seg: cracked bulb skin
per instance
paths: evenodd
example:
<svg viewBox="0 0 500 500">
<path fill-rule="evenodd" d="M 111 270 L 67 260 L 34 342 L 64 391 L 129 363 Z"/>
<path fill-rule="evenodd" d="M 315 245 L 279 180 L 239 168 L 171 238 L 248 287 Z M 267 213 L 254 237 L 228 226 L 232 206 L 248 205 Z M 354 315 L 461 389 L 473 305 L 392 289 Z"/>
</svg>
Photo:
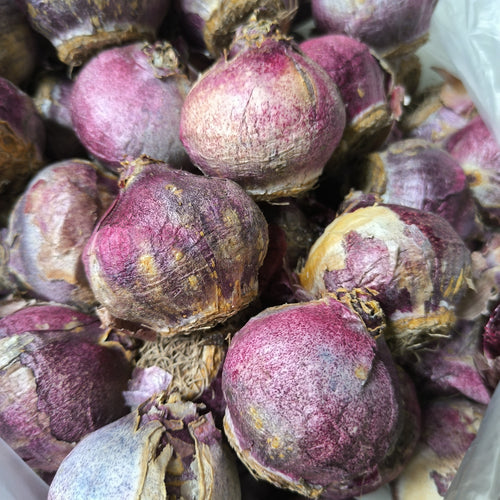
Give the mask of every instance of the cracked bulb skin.
<svg viewBox="0 0 500 500">
<path fill-rule="evenodd" d="M 344 499 L 374 490 L 397 475 L 411 453 L 419 434 L 419 408 L 413 383 L 394 363 L 383 337 L 372 338 L 360 317 L 344 303 L 329 297 L 315 301 L 271 307 L 250 319 L 232 338 L 223 366 L 222 385 L 227 404 L 224 420 L 224 429 L 231 445 L 243 462 L 256 477 L 311 498 Z"/>
<path fill-rule="evenodd" d="M 256 203 L 233 181 L 202 176 L 170 168 L 166 164 L 142 158 L 129 164 L 121 182 L 123 186 L 111 207 L 98 223 L 83 252 L 83 259 L 88 279 L 96 298 L 113 317 L 136 323 L 164 335 L 171 335 L 213 325 L 223 321 L 245 307 L 258 295 L 258 271 L 266 254 L 268 242 L 267 223 Z"/>
<path fill-rule="evenodd" d="M 298 195 L 312 188 L 321 174 L 327 161 L 340 141 L 345 125 L 345 109 L 336 85 L 324 70 L 316 63 L 300 53 L 292 42 L 282 35 L 270 33 L 260 25 L 248 24 L 246 32 L 236 36 L 231 49 L 227 55 L 218 59 L 195 83 L 186 97 L 181 113 L 180 137 L 192 162 L 206 175 L 229 178 L 238 183 L 255 199 L 265 200 Z"/>
</svg>

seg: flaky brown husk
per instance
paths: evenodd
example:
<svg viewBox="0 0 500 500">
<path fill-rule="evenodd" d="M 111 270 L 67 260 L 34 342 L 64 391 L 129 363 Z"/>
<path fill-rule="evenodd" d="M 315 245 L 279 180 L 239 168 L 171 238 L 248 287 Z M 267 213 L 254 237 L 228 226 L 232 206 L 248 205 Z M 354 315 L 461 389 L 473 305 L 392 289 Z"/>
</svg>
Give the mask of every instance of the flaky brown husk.
<svg viewBox="0 0 500 500">
<path fill-rule="evenodd" d="M 169 7 L 169 2 L 162 0 L 147 1 L 139 0 L 132 2 L 111 1 L 107 2 L 80 0 L 58 0 L 49 2 L 37 0 L 25 1 L 27 14 L 33 28 L 47 38 L 54 45 L 59 59 L 65 64 L 71 67 L 82 65 L 95 54 L 108 47 L 122 45 L 140 40 L 154 40 L 159 26 L 166 14 Z"/>
<path fill-rule="evenodd" d="M 218 57 L 229 47 L 238 28 L 246 23 L 253 14 L 261 19 L 271 19 L 280 25 L 282 31 L 286 31 L 289 23 L 295 14 L 298 2 L 294 1 L 270 0 L 234 0 L 229 2 L 225 1 L 220 1 L 218 7 L 212 11 L 203 28 L 203 38 L 207 48 L 213 56 Z"/>
</svg>

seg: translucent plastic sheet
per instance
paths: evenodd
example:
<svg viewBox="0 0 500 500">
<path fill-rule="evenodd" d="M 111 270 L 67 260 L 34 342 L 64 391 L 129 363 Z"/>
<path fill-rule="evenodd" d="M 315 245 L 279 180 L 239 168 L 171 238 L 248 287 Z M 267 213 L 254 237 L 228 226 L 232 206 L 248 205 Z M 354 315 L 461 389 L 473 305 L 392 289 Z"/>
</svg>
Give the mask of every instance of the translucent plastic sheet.
<svg viewBox="0 0 500 500">
<path fill-rule="evenodd" d="M 500 494 L 500 387 L 497 388 L 483 418 L 477 435 L 468 450 L 453 481 L 448 490 L 445 500 L 499 500 Z"/>
<path fill-rule="evenodd" d="M 483 119 L 500 143 L 500 4 L 498 0 L 439 0 L 432 18 L 429 41 L 419 52 L 429 66 L 434 65 L 445 69 L 460 79 L 470 95 Z"/>
<path fill-rule="evenodd" d="M 421 57 L 429 68 L 435 66 L 442 68 L 453 74 L 461 80 L 475 104 L 480 114 L 500 144 L 500 4 L 498 0 L 439 0 L 432 19 L 429 42 L 420 51 Z M 479 432 L 466 454 L 445 498 L 449 500 L 500 500 L 500 388 L 497 388 L 481 424 Z"/>
<path fill-rule="evenodd" d="M 0 498 L 3 500 L 46 500 L 48 492 L 48 485 L 27 465 L 0 437 Z"/>
</svg>

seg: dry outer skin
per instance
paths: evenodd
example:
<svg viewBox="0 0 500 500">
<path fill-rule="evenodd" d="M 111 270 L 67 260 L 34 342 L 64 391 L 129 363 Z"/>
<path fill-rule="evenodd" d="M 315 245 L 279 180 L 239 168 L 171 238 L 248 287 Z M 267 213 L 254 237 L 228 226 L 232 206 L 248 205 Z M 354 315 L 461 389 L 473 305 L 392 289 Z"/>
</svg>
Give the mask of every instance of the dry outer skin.
<svg viewBox="0 0 500 500">
<path fill-rule="evenodd" d="M 50 487 L 48 498 L 52 500 L 71 498 L 148 498 L 176 500 L 239 500 L 241 494 L 235 461 L 222 439 L 221 433 L 215 426 L 210 414 L 200 415 L 196 404 L 181 401 L 173 396 L 165 402 L 161 394 L 152 398 L 131 413 L 89 435 L 77 445 L 60 466 Z"/>
<path fill-rule="evenodd" d="M 361 1 L 343 0 L 312 0 L 312 15 L 319 29 L 324 32 L 337 33 L 343 33 L 362 41 L 374 49 L 383 57 L 398 57 L 413 52 L 427 40 L 430 21 L 437 0 L 365 0 Z"/>
<path fill-rule="evenodd" d="M 166 14 L 169 6 L 169 1 L 159 0 L 150 1 L 138 0 L 127 1 L 115 0 L 104 2 L 97 0 L 52 0 L 48 2 L 40 0 L 26 0 L 28 15 L 32 26 L 53 44 L 61 61 L 70 66 L 79 66 L 96 53 L 109 46 L 120 45 L 138 40 L 153 39 L 159 26 Z"/>
<path fill-rule="evenodd" d="M 180 137 L 192 161 L 207 175 L 229 178 L 236 181 L 256 199 L 268 199 L 296 195 L 312 188 L 341 138 L 345 124 L 345 110 L 336 86 L 324 70 L 311 60 L 302 56 L 288 40 L 266 36 L 256 43 L 250 41 L 232 58 L 222 57 L 205 72 L 192 87 L 184 102 L 181 114 Z"/>
<path fill-rule="evenodd" d="M 385 150 L 370 153 L 363 164 L 363 180 L 360 187 L 366 192 L 378 194 L 382 203 L 403 205 L 435 213 L 445 218 L 465 241 L 470 241 L 479 235 L 478 216 L 473 196 L 464 170 L 458 161 L 441 148 L 424 139 L 411 138 L 393 142 Z"/>
<path fill-rule="evenodd" d="M 151 45 L 142 42 L 106 49 L 95 56 L 81 69 L 74 81 L 70 103 L 72 123 L 77 136 L 89 152 L 109 169 L 116 172 L 121 171 L 121 162 L 127 158 L 138 158 L 142 153 L 180 168 L 188 166 L 188 158 L 179 138 L 179 127 L 181 107 L 191 85 L 171 44 L 162 40 Z"/>
<path fill-rule="evenodd" d="M 316 241 L 300 274 L 300 281 L 304 288 L 318 297 L 326 293 L 359 288 L 373 294 L 385 313 L 389 327 L 385 334 L 392 348 L 396 350 L 414 348 L 427 341 L 434 335 L 447 335 L 456 320 L 456 306 L 470 285 L 471 270 L 470 253 L 461 239 L 446 220 L 435 214 L 411 208 L 394 205 L 376 205 L 355 210 L 338 216 Z"/>
<path fill-rule="evenodd" d="M 483 417 L 486 406 L 472 402 L 465 398 L 451 398 L 433 399 L 422 405 L 422 434 L 413 456 L 405 468 L 392 485 L 393 500 L 440 500 L 444 497 L 459 467 L 463 457 L 476 435 Z"/>
<path fill-rule="evenodd" d="M 0 396 L 0 436 L 34 469 L 50 472 L 55 472 L 62 460 L 84 435 L 124 415 L 127 410 L 122 394 L 132 371 L 131 359 L 134 354 L 109 336 L 101 327 L 98 319 L 67 306 L 48 304 L 28 306 L 0 319 L 0 372 L 3 391 Z"/>
<path fill-rule="evenodd" d="M 382 337 L 377 340 L 370 336 L 359 316 L 342 303 L 331 298 L 322 300 L 272 307 L 255 316 L 233 337 L 227 353 L 222 375 L 223 390 L 227 403 L 224 426 L 228 439 L 240 458 L 257 477 L 314 498 L 327 490 L 333 498 L 348 498 L 381 485 L 378 466 L 394 451 L 404 424 L 403 409 L 397 371 Z M 407 429 L 406 435 L 415 440 L 419 431 Z M 405 392 L 416 401 L 411 382 Z"/>
<path fill-rule="evenodd" d="M 124 179 L 124 187 L 107 213 L 99 222 L 87 244 L 83 257 L 87 275 L 96 298 L 115 317 L 137 323 L 167 335 L 209 326 L 225 320 L 249 304 L 257 296 L 258 272 L 267 250 L 268 239 L 266 219 L 253 200 L 236 184 L 230 180 L 211 178 L 169 168 L 164 164 L 142 160 L 131 165 L 133 173 Z"/>
<path fill-rule="evenodd" d="M 97 221 L 111 203 L 118 191 L 117 179 L 98 170 L 97 166 L 89 161 L 74 159 L 54 163 L 40 170 L 26 188 L 10 215 L 8 232 L 4 240 L 5 248 L 9 250 L 8 267 L 22 288 L 40 299 L 73 304 L 87 309 L 96 304 L 96 300 L 86 278 L 81 257 L 83 248 L 91 234 Z"/>
<path fill-rule="evenodd" d="M 216 58 L 223 53 L 223 50 L 229 47 L 236 31 L 239 26 L 244 24 L 253 13 L 271 19 L 278 20 L 280 15 L 285 16 L 286 11 L 285 4 L 294 2 L 284 2 L 280 0 L 240 0 L 226 1 L 222 0 L 216 4 L 206 20 L 203 29 L 203 39 L 208 49 Z M 292 18 L 294 12 L 292 8 L 289 14 Z"/>
<path fill-rule="evenodd" d="M 394 120 L 389 104 L 386 82 L 388 75 L 374 56 L 367 45 L 351 37 L 340 34 L 328 34 L 321 36 L 311 37 L 300 43 L 299 47 L 304 53 L 323 67 L 336 83 L 346 108 L 346 125 L 340 149 L 349 150 L 353 148 L 362 151 L 373 150 L 380 145 L 387 136 Z"/>
</svg>

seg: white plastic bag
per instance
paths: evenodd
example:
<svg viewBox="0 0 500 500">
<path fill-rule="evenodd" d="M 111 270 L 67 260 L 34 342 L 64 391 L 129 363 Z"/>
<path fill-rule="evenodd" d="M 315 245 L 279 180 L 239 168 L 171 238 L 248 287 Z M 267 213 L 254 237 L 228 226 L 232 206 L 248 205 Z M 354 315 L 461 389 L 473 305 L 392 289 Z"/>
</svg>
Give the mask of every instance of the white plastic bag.
<svg viewBox="0 0 500 500">
<path fill-rule="evenodd" d="M 455 477 L 446 494 L 445 500 L 499 500 L 500 494 L 500 387 L 497 387 L 484 415 L 478 433 L 466 453 Z"/>
<path fill-rule="evenodd" d="M 46 500 L 48 493 L 48 486 L 0 437 L 0 498 L 3 500 Z"/>
<path fill-rule="evenodd" d="M 496 0 L 438 0 L 431 24 L 429 42 L 418 52 L 428 69 L 434 66 L 442 68 L 460 79 L 474 102 L 480 114 L 500 144 L 500 3 Z M 500 500 L 500 388 L 497 388 L 484 416 L 478 433 L 466 454 L 455 477 L 446 494 L 445 500 Z"/>
<path fill-rule="evenodd" d="M 481 116 L 500 144 L 500 2 L 496 0 L 438 0 L 431 22 L 428 42 L 418 53 L 429 67 L 436 66 L 446 70 L 460 79 L 474 102 Z"/>
</svg>

